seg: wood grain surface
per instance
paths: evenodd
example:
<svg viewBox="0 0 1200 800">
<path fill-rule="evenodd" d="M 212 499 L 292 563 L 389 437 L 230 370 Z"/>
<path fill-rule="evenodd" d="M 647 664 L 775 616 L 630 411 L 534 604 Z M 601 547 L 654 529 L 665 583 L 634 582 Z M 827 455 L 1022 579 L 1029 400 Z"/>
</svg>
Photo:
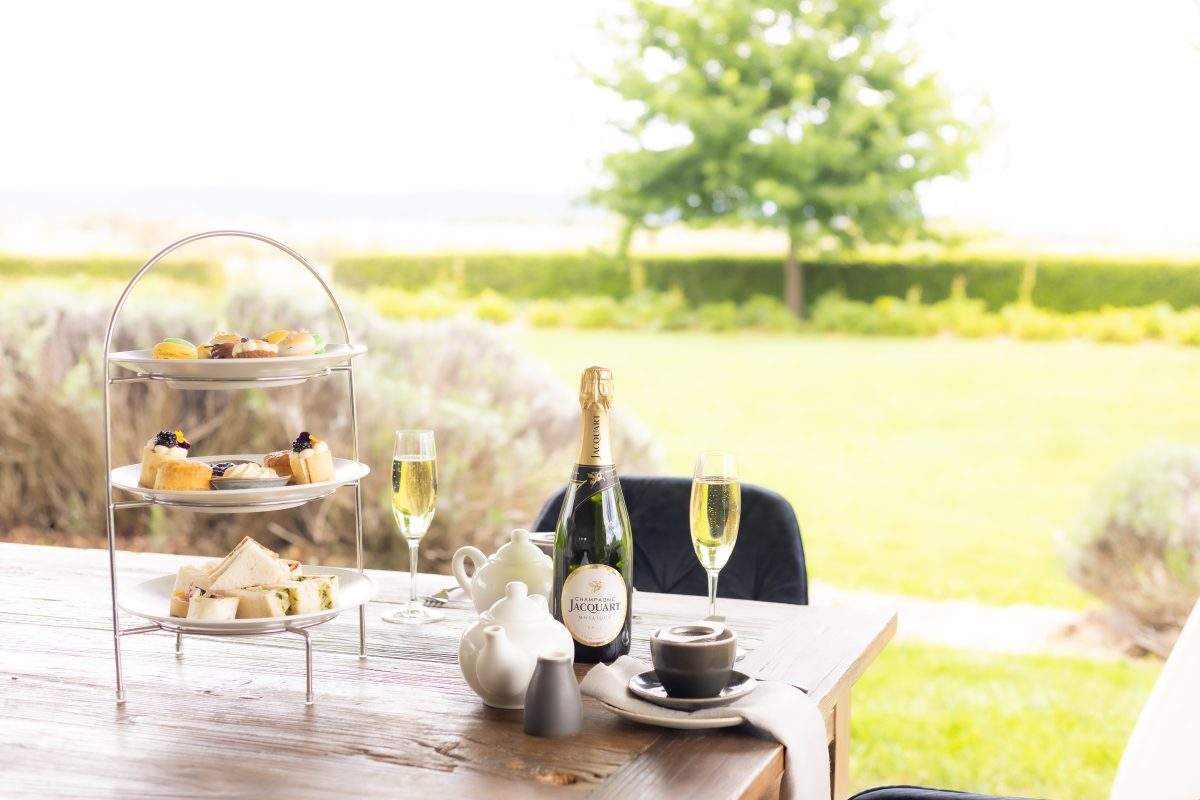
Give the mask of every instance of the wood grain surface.
<svg viewBox="0 0 1200 800">
<path fill-rule="evenodd" d="M 563 739 L 538 739 L 521 732 L 521 713 L 484 707 L 459 675 L 457 641 L 475 617 L 464 600 L 451 603 L 442 623 L 417 627 L 387 625 L 378 615 L 407 596 L 407 575 L 372 571 L 382 591 L 368 609 L 368 660 L 357 658 L 357 615 L 349 613 L 313 629 L 316 705 L 304 706 L 304 653 L 299 636 L 184 637 L 182 657 L 175 656 L 173 635 L 159 632 L 123 638 L 127 703 L 116 705 L 106 551 L 0 544 L 0 797 L 215 798 L 219 797 L 374 798 L 643 797 L 776 797 L 783 763 L 781 746 L 745 727 L 705 732 L 671 731 L 624 722 L 586 697 L 583 733 Z M 722 599 L 720 607 L 750 653 L 739 668 L 756 676 L 806 687 L 824 713 L 843 792 L 850 689 L 892 636 L 896 617 L 880 611 L 805 607 Z M 689 621 L 706 613 L 704 598 L 636 593 L 632 655 L 649 662 L 648 635 L 663 624 Z M 118 553 L 122 586 L 173 572 L 186 558 L 171 555 Z M 454 582 L 448 576 L 420 575 L 419 590 L 426 594 Z M 844 699 L 844 719 L 834 712 Z"/>
</svg>

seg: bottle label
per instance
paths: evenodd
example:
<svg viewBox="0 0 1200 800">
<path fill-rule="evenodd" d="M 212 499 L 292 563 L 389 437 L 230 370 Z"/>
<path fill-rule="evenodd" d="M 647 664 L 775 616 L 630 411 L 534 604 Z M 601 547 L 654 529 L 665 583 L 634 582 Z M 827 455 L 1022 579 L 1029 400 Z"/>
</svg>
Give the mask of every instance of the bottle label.
<svg viewBox="0 0 1200 800">
<path fill-rule="evenodd" d="M 574 505 L 572 511 L 576 510 L 592 497 L 614 486 L 618 483 L 615 467 L 611 465 L 601 466 L 591 466 L 577 463 L 571 480 L 580 485 L 574 496 Z"/>
<path fill-rule="evenodd" d="M 576 641 L 587 646 L 598 647 L 606 645 L 621 634 L 626 620 L 628 593 L 625 582 L 620 572 L 610 566 L 601 564 L 588 564 L 579 567 L 569 574 L 564 582 L 561 594 L 561 604 L 563 623 Z"/>
</svg>

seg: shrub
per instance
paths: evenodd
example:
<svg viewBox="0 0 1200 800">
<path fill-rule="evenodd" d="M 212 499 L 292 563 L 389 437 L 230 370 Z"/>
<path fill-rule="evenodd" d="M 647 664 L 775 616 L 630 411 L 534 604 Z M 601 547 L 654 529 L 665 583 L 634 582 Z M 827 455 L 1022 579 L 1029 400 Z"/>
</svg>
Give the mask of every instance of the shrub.
<svg viewBox="0 0 1200 800">
<path fill-rule="evenodd" d="M 1147 649 L 1165 656 L 1200 593 L 1200 446 L 1154 445 L 1132 454 L 1099 483 L 1072 526 L 1067 570 L 1085 590 L 1104 600 L 1113 611 L 1119 627 Z"/>
<path fill-rule="evenodd" d="M 561 327 L 567 323 L 567 308 L 565 303 L 555 300 L 539 300 L 530 307 L 526 315 L 530 324 L 536 327 Z"/>
<path fill-rule="evenodd" d="M 830 292 L 820 297 L 814 306 L 810 318 L 810 325 L 813 330 L 820 332 L 834 332 L 864 335 L 876 335 L 880 327 L 876 309 L 868 304 L 847 299 L 838 292 Z"/>
<path fill-rule="evenodd" d="M 517 317 L 517 310 L 514 304 L 503 296 L 491 290 L 485 290 L 475 299 L 475 316 L 481 320 L 502 324 L 510 322 Z"/>
<path fill-rule="evenodd" d="M 799 329 L 799 320 L 787 308 L 781 300 L 765 294 L 756 294 L 738 308 L 737 323 L 739 327 L 780 332 Z"/>
<path fill-rule="evenodd" d="M 735 329 L 738 324 L 738 306 L 731 300 L 719 303 L 704 303 L 697 309 L 696 316 L 701 326 L 708 330 L 715 331 L 727 331 Z"/>
<path fill-rule="evenodd" d="M 1175 315 L 1163 322 L 1164 336 L 1170 340 L 1184 345 L 1200 345 L 1200 308 L 1193 308 Z"/>
<path fill-rule="evenodd" d="M 695 314 L 683 293 L 678 288 L 664 292 L 645 290 L 636 293 L 623 302 L 631 324 L 654 330 L 680 330 L 693 326 L 696 322 Z"/>
<path fill-rule="evenodd" d="M 441 502 L 422 554 L 424 567 L 442 569 L 455 548 L 470 543 L 490 550 L 511 527 L 529 525 L 543 502 L 566 478 L 578 437 L 578 408 L 573 388 L 562 385 L 542 362 L 527 355 L 490 325 L 454 318 L 429 323 L 388 320 L 358 301 L 345 307 L 356 339 L 372 347 L 355 368 L 362 459 L 374 469 L 363 483 L 364 531 L 368 566 L 393 569 L 405 565 L 405 547 L 396 534 L 389 504 L 392 431 L 401 427 L 429 427 L 437 430 Z M 103 543 L 103 512 L 100 337 L 115 299 L 47 291 L 12 296 L 11 312 L 0 317 L 0 475 L 0 530 L 26 526 L 48 531 L 49 542 L 74 534 L 94 547 Z M 322 432 L 336 454 L 350 454 L 350 424 L 345 377 L 339 374 L 295 387 L 229 392 L 185 392 L 140 383 L 113 387 L 114 463 L 136 463 L 146 437 L 160 428 L 178 425 L 188 432 L 197 453 L 266 452 L 283 447 L 303 428 Z M 296 559 L 351 563 L 353 494 L 344 490 L 321 502 L 290 510 L 236 517 L 138 509 L 119 513 L 119 546 L 212 554 L 224 552 L 247 532 Z M 140 347 L 167 336 L 217 327 L 212 297 L 175 297 L 169 315 L 154 307 L 130 306 L 114 342 L 118 349 Z M 267 330 L 286 320 L 300 320 L 335 339 L 330 309 L 289 295 L 270 299 L 257 295 L 230 298 L 223 318 L 246 330 Z M 613 444 L 624 470 L 655 472 L 661 467 L 661 454 L 651 435 L 626 408 L 617 408 Z"/>
<path fill-rule="evenodd" d="M 1106 342 L 1133 343 L 1142 341 L 1146 336 L 1146 328 L 1141 318 L 1132 309 L 1120 309 L 1106 308 L 1100 312 L 1076 314 L 1076 329 L 1081 336 L 1097 341 Z"/>
<path fill-rule="evenodd" d="M 614 328 L 623 327 L 626 319 L 619 304 L 614 298 L 607 296 L 573 297 L 568 303 L 568 321 L 576 327 L 586 329 Z"/>
<path fill-rule="evenodd" d="M 1060 340 L 1070 337 L 1073 333 L 1073 327 L 1068 319 L 1060 315 L 1027 304 L 1014 304 L 1003 308 L 1000 315 L 1005 329 L 1009 334 L 1019 339 L 1040 340 Z"/>
</svg>

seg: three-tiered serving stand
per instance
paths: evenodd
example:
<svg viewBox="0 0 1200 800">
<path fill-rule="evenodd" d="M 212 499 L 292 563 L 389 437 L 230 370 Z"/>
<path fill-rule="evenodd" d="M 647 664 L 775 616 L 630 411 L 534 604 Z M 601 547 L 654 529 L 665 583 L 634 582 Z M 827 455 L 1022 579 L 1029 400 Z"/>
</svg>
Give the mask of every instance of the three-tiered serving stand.
<svg viewBox="0 0 1200 800">
<path fill-rule="evenodd" d="M 198 233 L 172 243 L 144 263 L 127 284 L 115 307 L 105 332 L 103 409 L 105 434 L 104 446 L 107 508 L 106 520 L 111 590 L 117 703 L 125 702 L 122 662 L 122 639 L 126 636 L 159 631 L 174 632 L 176 639 L 176 655 L 181 655 L 183 635 L 231 636 L 288 633 L 303 637 L 305 651 L 306 703 L 313 703 L 312 642 L 308 628 L 332 618 L 336 613 L 322 615 L 314 620 L 289 622 L 287 617 L 274 618 L 245 631 L 206 629 L 160 619 L 137 627 L 123 628 L 120 620 L 115 535 L 115 511 L 159 505 L 202 511 L 236 513 L 274 510 L 298 505 L 295 499 L 276 496 L 265 500 L 248 500 L 235 508 L 205 504 L 202 492 L 181 502 L 152 496 L 130 501 L 114 501 L 110 390 L 113 385 L 159 381 L 173 388 L 229 389 L 294 385 L 338 371 L 347 375 L 351 410 L 353 461 L 359 462 L 358 425 L 352 357 L 366 350 L 351 346 L 351 334 L 342 308 L 331 288 L 312 263 L 288 246 L 262 235 L 246 231 L 222 230 Z M 269 374 L 262 376 L 215 377 L 197 374 L 182 375 L 154 367 L 152 360 L 132 368 L 136 374 L 112 376 L 112 367 L 121 363 L 110 352 L 114 328 L 130 292 L 154 265 L 176 250 L 195 241 L 220 237 L 246 238 L 271 245 L 303 265 L 320 284 L 336 312 L 348 351 L 344 361 L 302 366 L 294 371 L 280 368 L 284 363 L 273 359 L 254 359 L 251 363 L 273 362 Z M 355 505 L 356 570 L 363 576 L 364 564 L 360 477 L 329 487 L 327 492 L 306 496 L 302 503 L 324 498 L 343 486 L 353 486 Z M 366 659 L 366 602 L 359 604 L 359 657 Z"/>
</svg>

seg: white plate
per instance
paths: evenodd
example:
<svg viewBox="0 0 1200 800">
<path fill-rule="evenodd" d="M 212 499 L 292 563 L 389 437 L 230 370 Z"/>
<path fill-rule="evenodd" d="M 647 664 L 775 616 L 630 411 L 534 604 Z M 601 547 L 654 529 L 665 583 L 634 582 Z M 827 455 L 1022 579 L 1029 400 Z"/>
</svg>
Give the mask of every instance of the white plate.
<svg viewBox="0 0 1200 800">
<path fill-rule="evenodd" d="M 194 511 L 210 513 L 226 513 L 268 511 L 295 507 L 330 494 L 341 486 L 356 481 L 370 473 L 368 465 L 349 459 L 333 458 L 335 477 L 333 481 L 285 486 L 234 490 L 213 490 L 181 491 L 150 489 L 138 485 L 141 464 L 128 465 L 111 470 L 113 487 L 128 491 L 157 504 L 188 508 Z M 262 463 L 262 453 L 197 457 L 191 460 L 209 463 L 224 461 L 248 460 Z"/>
<path fill-rule="evenodd" d="M 236 359 L 153 359 L 151 349 L 126 351 L 111 353 L 109 357 L 110 362 L 143 375 L 162 380 L 174 388 L 209 389 L 249 388 L 294 385 L 305 381 L 366 352 L 366 346 L 329 343 L 321 355 Z"/>
<path fill-rule="evenodd" d="M 119 607 L 124 611 L 161 624 L 173 631 L 178 630 L 184 633 L 215 635 L 254 634 L 279 632 L 291 627 L 307 627 L 333 618 L 344 611 L 353 609 L 371 600 L 376 590 L 374 582 L 367 576 L 352 569 L 314 566 L 305 566 L 302 571 L 307 575 L 338 575 L 338 607 L 308 614 L 279 617 L 229 620 L 225 621 L 191 620 L 169 616 L 169 610 L 175 575 L 169 575 L 148 580 L 126 589 L 121 593 Z"/>
<path fill-rule="evenodd" d="M 602 706 L 625 719 L 647 725 L 684 730 L 694 730 L 733 727 L 743 723 L 744 719 L 733 711 L 728 716 L 710 717 L 686 717 L 652 714 L 645 714 L 620 708 L 601 701 Z"/>
</svg>

